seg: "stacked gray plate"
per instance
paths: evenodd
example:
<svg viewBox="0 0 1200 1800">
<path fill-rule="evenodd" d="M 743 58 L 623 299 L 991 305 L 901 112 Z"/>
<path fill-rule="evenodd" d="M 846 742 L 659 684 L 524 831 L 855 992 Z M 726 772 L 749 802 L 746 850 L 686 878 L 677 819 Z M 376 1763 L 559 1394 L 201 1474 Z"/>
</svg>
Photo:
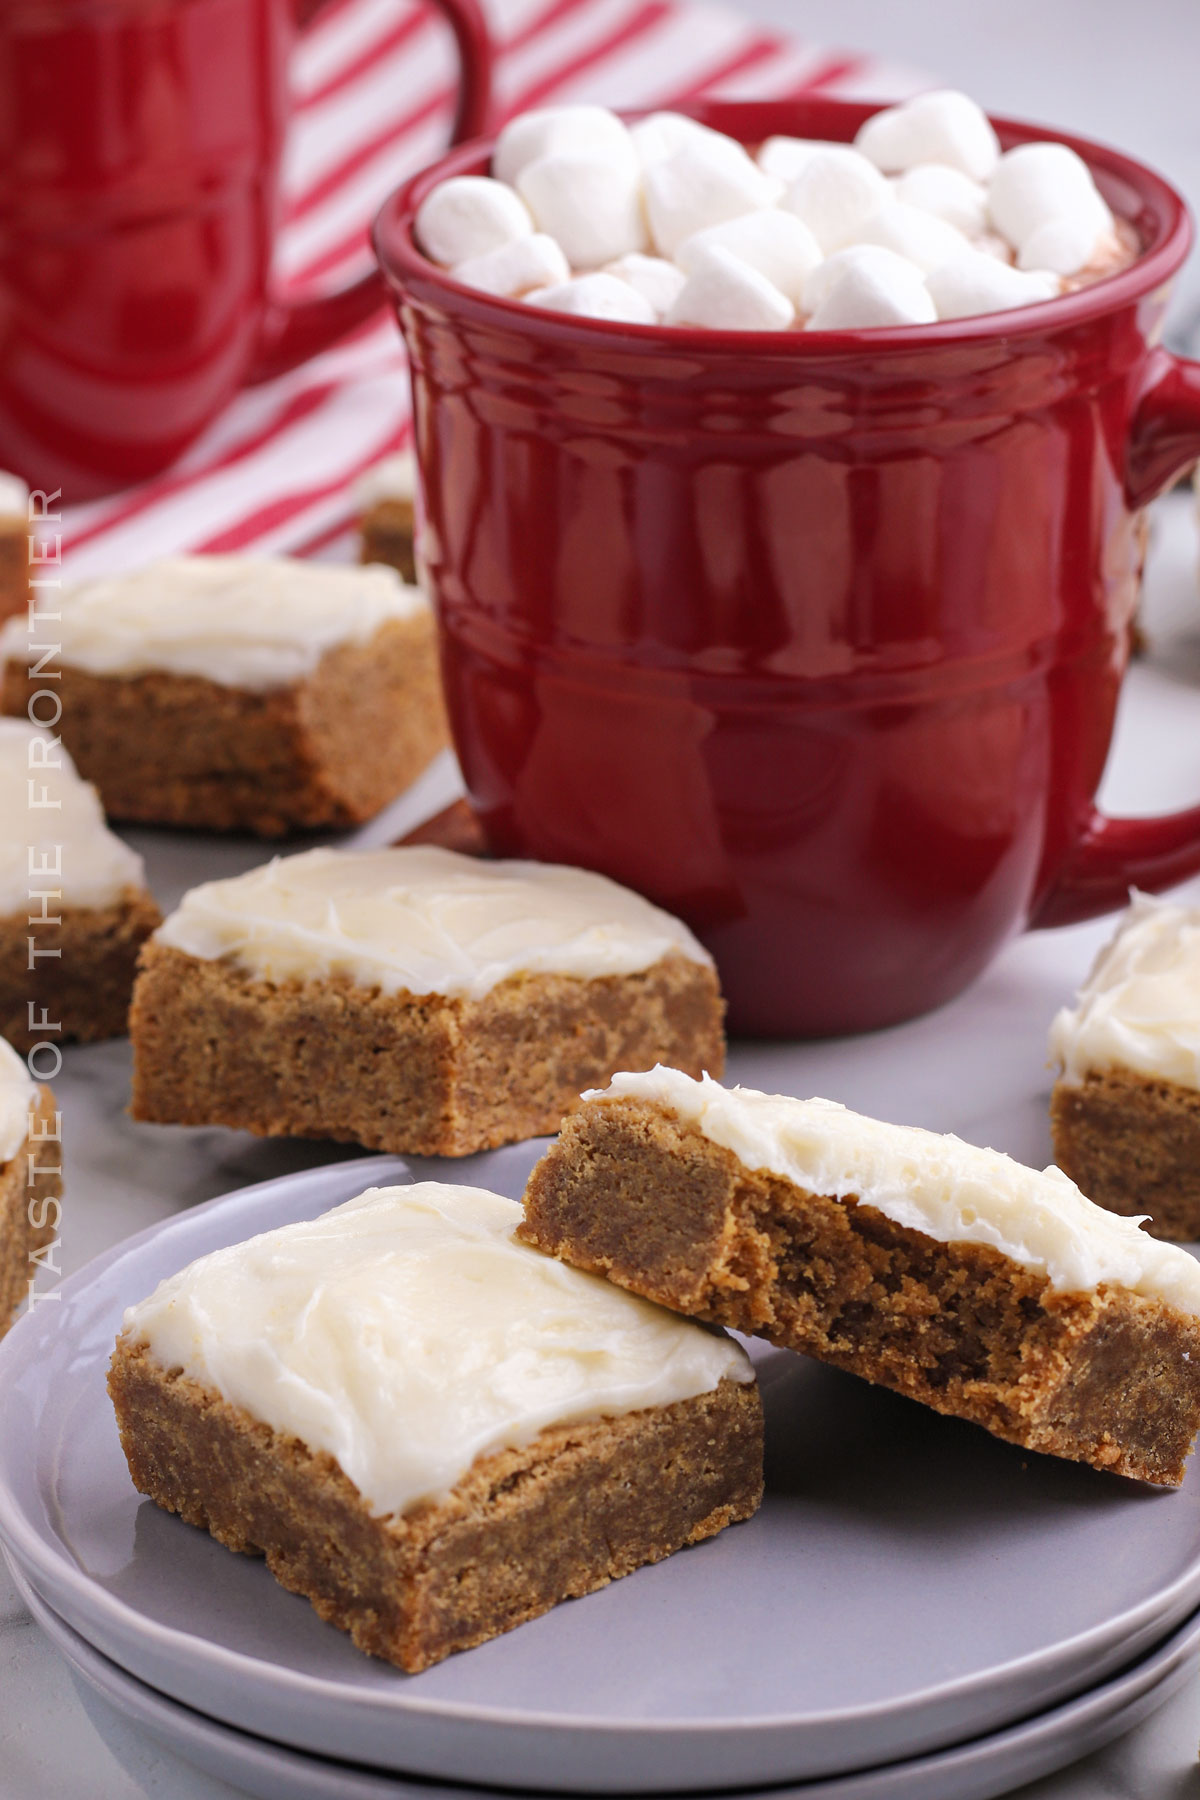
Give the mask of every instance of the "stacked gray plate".
<svg viewBox="0 0 1200 1800">
<path fill-rule="evenodd" d="M 130 1485 L 104 1390 L 105 1367 L 124 1307 L 197 1255 L 335 1205 L 373 1183 L 406 1178 L 395 1159 L 364 1159 L 261 1184 L 146 1231 L 63 1286 L 61 1302 L 24 1320 L 0 1349 L 0 1537 L 80 1676 L 165 1733 L 173 1723 L 211 1746 L 266 1741 L 265 1758 L 293 1756 L 316 1781 L 332 1765 L 354 1765 L 355 1794 L 419 1793 L 420 1778 L 531 1791 L 687 1793 L 809 1781 L 805 1794 L 847 1800 L 994 1794 L 1087 1752 L 1165 1696 L 1189 1666 L 1200 1599 L 1200 1476 L 1172 1495 L 1022 1452 L 817 1364 L 755 1345 L 768 1419 L 768 1497 L 755 1520 L 414 1678 L 364 1657 L 265 1572 L 139 1499 Z M 517 1195 L 539 1146 L 526 1145 L 452 1165 L 453 1175 Z M 252 1792 L 324 1793 L 334 1788 L 253 1786 Z"/>
</svg>

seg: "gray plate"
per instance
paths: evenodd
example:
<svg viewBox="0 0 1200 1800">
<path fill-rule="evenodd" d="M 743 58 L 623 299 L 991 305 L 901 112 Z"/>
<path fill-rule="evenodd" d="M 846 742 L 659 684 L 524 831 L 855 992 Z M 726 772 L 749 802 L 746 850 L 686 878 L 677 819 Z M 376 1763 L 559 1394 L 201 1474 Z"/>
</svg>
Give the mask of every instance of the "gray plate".
<svg viewBox="0 0 1200 1800">
<path fill-rule="evenodd" d="M 1200 1477 L 1170 1495 L 1023 1452 L 805 1359 L 755 1346 L 769 1418 L 768 1500 L 755 1520 L 414 1678 L 363 1657 L 253 1560 L 239 1558 L 140 1499 L 130 1485 L 104 1390 L 104 1371 L 123 1308 L 198 1254 L 326 1208 L 405 1167 L 382 1158 L 333 1165 L 241 1191 L 156 1227 L 95 1262 L 16 1328 L 0 1350 L 0 1534 L 41 1595 L 99 1651 L 148 1684 L 215 1719 L 322 1755 L 445 1780 L 596 1792 L 744 1787 L 847 1773 L 981 1736 L 1089 1688 L 1162 1639 L 1200 1603 Z M 527 1144 L 455 1164 L 411 1165 L 518 1193 L 540 1146 Z"/>
<path fill-rule="evenodd" d="M 1020 1725 L 951 1750 L 846 1777 L 736 1795 L 727 1790 L 720 1800 L 987 1800 L 1066 1766 L 1135 1727 L 1166 1701 L 1190 1673 L 1200 1641 L 1200 1615 L 1194 1615 L 1169 1640 L 1125 1672 L 1089 1692 Z M 495 1790 L 428 1784 L 414 1777 L 396 1777 L 343 1762 L 305 1755 L 225 1726 L 160 1695 L 104 1658 L 57 1616 L 18 1575 L 16 1583 L 30 1611 L 69 1664 L 86 1709 L 106 1741 L 111 1741 L 110 1722 L 95 1704 L 96 1695 L 188 1763 L 263 1800 L 504 1800 Z"/>
</svg>

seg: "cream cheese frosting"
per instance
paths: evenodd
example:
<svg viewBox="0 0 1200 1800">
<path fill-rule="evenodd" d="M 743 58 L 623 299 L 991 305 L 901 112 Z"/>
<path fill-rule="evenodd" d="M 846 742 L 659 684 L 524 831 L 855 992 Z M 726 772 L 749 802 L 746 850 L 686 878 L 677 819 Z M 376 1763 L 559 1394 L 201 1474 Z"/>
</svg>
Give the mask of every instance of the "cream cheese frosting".
<svg viewBox="0 0 1200 1800">
<path fill-rule="evenodd" d="M 65 749 L 47 733 L 25 720 L 0 717 L 0 918 L 55 910 L 52 901 L 30 903 L 30 896 L 45 889 L 71 906 L 102 907 L 118 901 L 127 888 L 145 888 L 143 860 L 107 828 L 96 788 L 82 781 Z M 41 754 L 52 755 L 58 767 L 43 767 Z"/>
<path fill-rule="evenodd" d="M 383 625 L 427 610 L 425 596 L 384 565 L 340 566 L 283 558 L 195 556 L 165 559 L 136 571 L 63 587 L 59 602 L 61 621 L 54 626 L 61 663 L 99 676 L 127 677 L 154 672 L 205 678 L 218 684 L 257 691 L 285 686 L 311 675 L 327 652 L 344 645 L 367 643 Z M 30 645 L 25 620 L 14 620 L 0 632 L 0 660 L 25 660 Z"/>
<path fill-rule="evenodd" d="M 1062 1008 L 1052 1023 L 1049 1042 L 1050 1058 L 1061 1066 L 1063 1081 L 1077 1086 L 1092 1072 L 1126 1068 L 1148 1077 L 1200 1089 L 1200 908 L 1188 908 L 1135 893 L 1115 932 L 1096 959 L 1073 1007 Z"/>
<path fill-rule="evenodd" d="M 0 471 L 0 519 L 19 518 L 23 523 L 27 517 L 29 497 L 29 489 L 25 482 L 11 473 Z"/>
<path fill-rule="evenodd" d="M 381 991 L 480 997 L 514 974 L 547 973 L 590 979 L 642 972 L 673 951 L 704 965 L 712 961 L 683 923 L 603 876 L 579 869 L 524 861 L 488 862 L 432 846 L 361 851 L 319 849 L 276 859 L 243 875 L 191 889 L 156 934 L 158 941 L 204 961 L 228 957 L 250 972 L 274 982 L 343 976 Z"/>
<path fill-rule="evenodd" d="M 6 1040 L 0 1037 L 0 1164 L 8 1164 L 18 1153 L 28 1137 L 30 1112 L 38 1097 L 38 1084 L 31 1079 L 24 1061 Z"/>
<path fill-rule="evenodd" d="M 1057 1292 L 1086 1292 L 1108 1282 L 1200 1314 L 1200 1264 L 1180 1248 L 1147 1236 L 1134 1218 L 1118 1216 L 1094 1204 L 1057 1167 L 1038 1172 L 992 1150 L 970 1145 L 954 1136 L 887 1124 L 855 1113 L 833 1101 L 769 1095 L 747 1088 L 728 1089 L 706 1076 L 700 1081 L 661 1066 L 647 1073 L 618 1073 L 608 1089 L 590 1091 L 584 1098 L 619 1097 L 656 1103 L 732 1152 L 747 1168 L 776 1174 L 813 1193 L 870 1204 L 898 1224 L 920 1231 L 940 1242 L 985 1244 L 1044 1275 Z"/>
<path fill-rule="evenodd" d="M 415 499 L 418 475 L 415 455 L 410 449 L 388 456 L 367 469 L 354 486 L 353 499 L 358 510 L 365 511 L 377 504 L 387 501 L 411 502 Z"/>
<path fill-rule="evenodd" d="M 483 1189 L 429 1182 L 371 1190 L 312 1221 L 288 1226 L 202 1257 L 125 1313 L 124 1331 L 163 1367 L 180 1370 L 270 1426 L 335 1459 L 377 1517 L 403 1513 L 421 1500 L 445 1497 L 480 1455 L 527 1444 L 547 1427 L 669 1404 L 715 1389 L 722 1379 L 753 1381 L 750 1361 L 735 1342 L 514 1241 L 521 1205 Z"/>
</svg>

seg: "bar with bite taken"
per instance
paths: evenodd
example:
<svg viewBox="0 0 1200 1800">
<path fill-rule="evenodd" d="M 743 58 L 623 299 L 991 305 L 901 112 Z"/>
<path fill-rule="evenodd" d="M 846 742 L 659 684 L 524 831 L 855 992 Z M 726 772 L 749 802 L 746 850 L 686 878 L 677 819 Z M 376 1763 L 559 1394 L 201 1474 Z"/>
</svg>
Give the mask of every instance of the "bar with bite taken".
<svg viewBox="0 0 1200 1800">
<path fill-rule="evenodd" d="M 1200 1417 L 1200 1264 L 1092 1203 L 1056 1168 L 1038 1172 L 956 1138 L 864 1118 L 833 1102 L 763 1094 L 664 1069 L 618 1075 L 606 1090 L 587 1095 L 527 1184 L 522 1240 L 698 1320 L 708 1320 L 822 1359 L 1025 1447 L 1165 1486 L 1179 1485 Z"/>
</svg>

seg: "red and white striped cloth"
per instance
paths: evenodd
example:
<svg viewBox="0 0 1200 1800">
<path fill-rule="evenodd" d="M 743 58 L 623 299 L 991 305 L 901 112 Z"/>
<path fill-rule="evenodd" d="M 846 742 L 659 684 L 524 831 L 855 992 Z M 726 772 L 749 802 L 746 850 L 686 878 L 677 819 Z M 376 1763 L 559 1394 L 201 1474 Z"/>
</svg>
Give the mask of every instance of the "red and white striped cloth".
<svg viewBox="0 0 1200 1800">
<path fill-rule="evenodd" d="M 176 551 L 338 554 L 352 523 L 351 484 L 374 461 L 405 444 L 409 431 L 409 392 L 403 347 L 394 320 L 384 312 L 299 370 L 242 393 L 172 470 L 150 482 L 99 501 L 64 508 L 65 569 L 74 578 L 127 568 Z M 368 265 L 366 226 L 384 197 L 406 175 L 436 157 L 447 136 L 453 69 L 448 35 L 435 12 L 410 0 L 333 0 L 301 43 L 294 69 L 296 108 L 286 167 L 286 212 L 277 257 L 279 280 L 301 288 L 336 285 Z M 505 116 L 549 100 L 592 101 L 626 107 L 677 104 L 704 93 L 772 97 L 810 91 L 882 99 L 901 97 L 925 84 L 914 71 L 864 55 L 835 51 L 768 31 L 722 6 L 665 0 L 489 0 L 488 15 L 498 50 L 498 99 Z"/>
</svg>

